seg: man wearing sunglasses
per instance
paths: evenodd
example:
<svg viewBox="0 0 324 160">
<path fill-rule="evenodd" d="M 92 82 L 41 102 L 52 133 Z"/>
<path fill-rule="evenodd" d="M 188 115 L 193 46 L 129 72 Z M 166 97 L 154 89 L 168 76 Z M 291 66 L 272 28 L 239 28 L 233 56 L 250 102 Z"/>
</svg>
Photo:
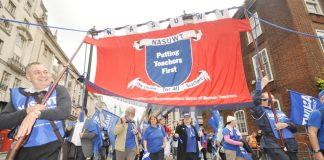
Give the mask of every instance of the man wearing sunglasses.
<svg viewBox="0 0 324 160">
<path fill-rule="evenodd" d="M 255 120 L 259 127 L 262 131 L 263 135 L 261 138 L 260 143 L 261 148 L 264 152 L 266 154 L 271 157 L 271 159 L 289 160 L 293 160 L 298 159 L 297 154 L 298 146 L 293 133 L 297 132 L 297 128 L 295 124 L 282 112 L 276 109 L 276 113 L 280 123 L 276 123 L 274 115 L 271 109 L 271 104 L 274 97 L 272 93 L 270 98 L 267 92 L 262 93 L 263 88 L 269 83 L 268 77 L 263 77 L 262 80 L 257 80 L 256 86 L 256 90 L 252 92 L 252 94 L 255 106 L 251 108 L 252 116 Z M 285 147 L 283 150 L 280 145 L 280 138 L 278 130 L 281 130 L 285 143 Z"/>
</svg>

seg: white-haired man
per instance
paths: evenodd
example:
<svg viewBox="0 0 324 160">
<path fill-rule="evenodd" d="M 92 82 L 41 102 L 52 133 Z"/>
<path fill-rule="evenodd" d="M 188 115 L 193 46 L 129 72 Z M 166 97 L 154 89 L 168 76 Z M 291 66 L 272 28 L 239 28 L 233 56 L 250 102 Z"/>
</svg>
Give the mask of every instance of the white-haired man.
<svg viewBox="0 0 324 160">
<path fill-rule="evenodd" d="M 138 140 L 141 136 L 136 128 L 134 120 L 133 120 L 135 116 L 136 110 L 134 107 L 128 107 L 125 112 L 125 116 L 120 119 L 116 126 L 114 130 L 114 134 L 116 135 L 116 142 L 115 146 L 116 154 L 116 160 L 133 160 L 135 156 L 139 153 Z"/>
</svg>

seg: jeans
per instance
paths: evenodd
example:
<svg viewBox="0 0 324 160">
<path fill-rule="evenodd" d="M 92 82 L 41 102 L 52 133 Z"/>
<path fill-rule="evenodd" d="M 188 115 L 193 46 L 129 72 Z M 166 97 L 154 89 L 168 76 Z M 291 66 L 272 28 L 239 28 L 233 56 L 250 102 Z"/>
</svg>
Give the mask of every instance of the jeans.
<svg viewBox="0 0 324 160">
<path fill-rule="evenodd" d="M 149 157 L 150 157 L 151 160 L 164 160 L 164 150 L 163 149 L 158 152 L 154 153 L 150 153 Z"/>
<path fill-rule="evenodd" d="M 290 160 L 290 158 L 282 149 L 278 148 L 264 148 L 264 153 L 268 155 L 266 156 L 268 156 L 273 160 Z"/>
</svg>

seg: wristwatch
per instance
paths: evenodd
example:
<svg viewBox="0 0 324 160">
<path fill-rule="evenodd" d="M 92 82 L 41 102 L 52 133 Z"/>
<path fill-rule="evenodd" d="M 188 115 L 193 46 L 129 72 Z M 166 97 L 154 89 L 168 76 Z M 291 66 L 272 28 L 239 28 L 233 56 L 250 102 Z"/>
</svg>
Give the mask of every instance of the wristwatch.
<svg viewBox="0 0 324 160">
<path fill-rule="evenodd" d="M 316 149 L 318 150 L 313 150 L 313 153 L 319 153 L 320 151 L 320 149 Z"/>
</svg>

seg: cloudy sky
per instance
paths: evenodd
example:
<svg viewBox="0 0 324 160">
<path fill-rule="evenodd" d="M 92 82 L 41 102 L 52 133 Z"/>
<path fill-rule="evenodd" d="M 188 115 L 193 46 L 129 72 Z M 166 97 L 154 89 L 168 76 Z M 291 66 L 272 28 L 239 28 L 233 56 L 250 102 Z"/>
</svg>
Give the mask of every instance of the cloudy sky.
<svg viewBox="0 0 324 160">
<path fill-rule="evenodd" d="M 200 1 L 192 0 L 117 0 L 113 1 L 103 0 L 43 0 L 44 4 L 48 11 L 48 25 L 84 30 L 88 30 L 94 26 L 99 30 L 101 29 L 121 27 L 127 25 L 133 25 L 151 21 L 157 21 L 169 18 L 174 18 L 182 15 L 184 11 L 188 14 L 193 13 L 201 13 L 218 9 L 223 9 L 242 5 L 245 0 L 202 0 Z M 58 30 L 58 42 L 67 55 L 71 56 L 81 42 L 86 33 L 76 32 Z M 85 51 L 80 51 L 73 63 L 76 66 L 80 73 L 83 73 L 84 58 Z M 95 56 L 91 73 L 95 73 Z M 212 20 L 214 17 L 207 17 L 208 20 Z"/>
</svg>

